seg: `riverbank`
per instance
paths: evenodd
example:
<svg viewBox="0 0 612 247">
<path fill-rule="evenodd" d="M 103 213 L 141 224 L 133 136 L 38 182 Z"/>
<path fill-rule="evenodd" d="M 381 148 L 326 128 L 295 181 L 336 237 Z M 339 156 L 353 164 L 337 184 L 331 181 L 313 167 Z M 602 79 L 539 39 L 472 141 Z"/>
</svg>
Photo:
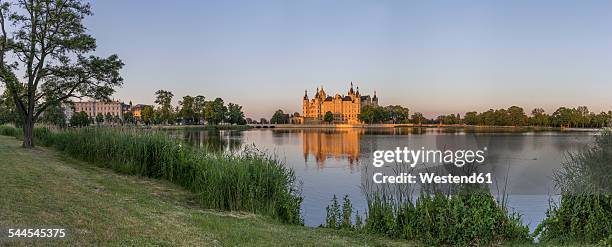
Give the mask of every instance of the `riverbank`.
<svg viewBox="0 0 612 247">
<path fill-rule="evenodd" d="M 479 131 L 479 130 L 486 131 L 496 131 L 494 130 L 511 131 L 585 131 L 589 132 L 598 131 L 602 129 L 592 128 L 568 128 L 554 127 L 532 126 L 497 126 L 475 125 L 471 125 L 455 124 L 451 125 L 447 124 L 251 124 L 250 127 L 258 129 L 263 128 L 290 129 L 327 129 L 325 128 L 334 129 L 351 128 L 374 129 L 412 128 L 435 128 L 458 129 L 463 129 Z"/>
<path fill-rule="evenodd" d="M 0 240 L 0 245 L 29 246 L 35 245 L 54 246 L 126 246 L 164 245 L 179 246 L 233 246 L 245 244 L 263 246 L 275 245 L 280 246 L 296 245 L 317 246 L 415 246 L 411 242 L 401 241 L 365 234 L 282 224 L 267 217 L 248 213 L 202 210 L 194 200 L 194 195 L 167 181 L 118 174 L 110 170 L 70 158 L 54 150 L 40 147 L 31 150 L 20 148 L 20 142 L 13 137 L 0 136 L 0 175 L 0 199 L 0 226 L 40 227 L 53 226 L 68 228 L 68 238 L 61 240 L 10 241 Z"/>
<path fill-rule="evenodd" d="M 253 128 L 253 127 L 246 125 L 154 125 L 150 126 L 143 126 L 143 128 L 159 129 L 164 130 L 174 130 L 186 129 L 209 130 L 247 130 Z"/>
</svg>

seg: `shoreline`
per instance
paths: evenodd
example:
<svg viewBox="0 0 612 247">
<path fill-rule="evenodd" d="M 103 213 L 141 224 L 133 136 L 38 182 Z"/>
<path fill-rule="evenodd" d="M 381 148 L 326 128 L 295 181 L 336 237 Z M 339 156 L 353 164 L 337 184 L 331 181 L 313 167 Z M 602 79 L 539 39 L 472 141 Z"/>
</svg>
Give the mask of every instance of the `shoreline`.
<svg viewBox="0 0 612 247">
<path fill-rule="evenodd" d="M 278 129 L 302 129 L 323 128 L 336 129 L 351 128 L 374 129 L 408 128 L 441 128 L 454 129 L 452 128 L 461 129 L 493 129 L 516 130 L 534 130 L 541 131 L 545 130 L 558 131 L 564 131 L 573 132 L 577 131 L 592 132 L 599 131 L 603 128 L 571 128 L 553 127 L 531 126 L 500 126 L 478 125 L 467 125 L 461 124 L 451 125 L 429 124 L 253 124 L 249 126 L 255 129 L 275 128 Z"/>
</svg>

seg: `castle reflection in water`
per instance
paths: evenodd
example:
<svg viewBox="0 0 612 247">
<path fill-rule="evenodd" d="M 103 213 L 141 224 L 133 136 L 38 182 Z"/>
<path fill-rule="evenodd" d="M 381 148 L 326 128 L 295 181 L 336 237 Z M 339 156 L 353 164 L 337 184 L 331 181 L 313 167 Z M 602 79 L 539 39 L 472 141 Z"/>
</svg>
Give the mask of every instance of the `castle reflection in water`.
<svg viewBox="0 0 612 247">
<path fill-rule="evenodd" d="M 303 157 L 307 164 L 309 157 L 313 157 L 320 168 L 325 167 L 326 160 L 331 158 L 337 160 L 346 160 L 351 168 L 363 158 L 369 156 L 370 153 L 377 149 L 379 140 L 376 137 L 385 138 L 382 136 L 397 135 L 404 135 L 425 134 L 426 128 L 382 128 L 378 129 L 372 128 L 346 128 L 342 129 L 308 129 L 289 131 L 290 132 L 299 132 L 302 136 Z"/>
<path fill-rule="evenodd" d="M 268 147 L 276 145 L 281 146 L 286 145 L 291 141 L 293 145 L 301 146 L 305 163 L 314 158 L 315 162 L 319 168 L 324 168 L 328 159 L 346 162 L 351 168 L 363 158 L 376 149 L 378 141 L 374 136 L 389 135 L 422 134 L 426 131 L 421 128 L 397 129 L 375 129 L 365 128 L 326 129 L 314 128 L 312 129 L 278 129 L 245 131 L 221 131 L 192 129 L 163 131 L 165 133 L 185 141 L 193 146 L 217 152 L 234 152 L 239 151 L 246 145 L 252 145 Z M 269 135 L 271 131 L 272 140 L 263 137 Z"/>
<path fill-rule="evenodd" d="M 318 166 L 323 167 L 327 158 L 334 158 L 338 160 L 342 159 L 346 159 L 352 167 L 359 160 L 360 154 L 360 138 L 364 131 L 363 129 L 343 129 L 339 130 L 302 130 L 303 150 L 304 158 L 307 163 L 310 154 L 314 157 Z"/>
</svg>

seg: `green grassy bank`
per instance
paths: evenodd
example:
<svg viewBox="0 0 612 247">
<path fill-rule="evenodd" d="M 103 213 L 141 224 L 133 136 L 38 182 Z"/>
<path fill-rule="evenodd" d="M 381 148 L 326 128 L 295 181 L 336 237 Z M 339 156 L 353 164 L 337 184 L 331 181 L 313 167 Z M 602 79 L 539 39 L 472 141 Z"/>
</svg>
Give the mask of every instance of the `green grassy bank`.
<svg viewBox="0 0 612 247">
<path fill-rule="evenodd" d="M 0 136 L 0 189 L 0 226 L 42 227 L 47 226 L 67 227 L 69 234 L 66 240 L 0 241 L 0 245 L 19 246 L 185 246 L 285 246 L 289 245 L 314 246 L 411 246 L 410 242 L 403 242 L 370 235 L 324 229 L 315 229 L 293 225 L 281 224 L 271 218 L 248 213 L 233 213 L 210 210 L 202 210 L 196 201 L 197 196 L 167 181 L 124 175 L 80 161 L 75 160 L 54 150 L 40 147 L 31 150 L 20 148 L 20 142 L 13 137 Z"/>
<path fill-rule="evenodd" d="M 208 208 L 232 211 L 245 211 L 270 216 L 284 223 L 301 224 L 300 208 L 301 198 L 293 172 L 276 159 L 253 148 L 248 148 L 237 154 L 209 152 L 186 145 L 177 140 L 160 133 L 130 129 L 84 128 L 53 132 L 43 129 L 35 129 L 35 139 L 41 145 L 51 147 L 75 158 L 103 167 L 110 168 L 120 173 L 168 180 L 196 194 L 195 200 L 204 208 Z"/>
<path fill-rule="evenodd" d="M 0 137 L 0 199 L 0 227 L 10 226 L 31 227 L 64 226 L 76 237 L 66 240 L 73 245 L 230 245 L 409 245 L 417 244 L 454 246 L 531 245 L 531 236 L 515 215 L 511 215 L 489 195 L 461 197 L 423 197 L 415 204 L 381 200 L 370 200 L 364 226 L 350 226 L 351 211 L 334 213 L 334 222 L 343 222 L 335 227 L 342 230 L 308 228 L 300 226 L 300 196 L 296 189 L 294 174 L 274 158 L 253 150 L 246 150 L 240 154 L 222 154 L 193 149 L 173 139 L 151 132 L 128 129 L 87 128 L 62 131 L 53 133 L 45 129 L 35 129 L 37 144 L 54 148 L 21 149 L 15 137 L 20 137 L 20 130 L 0 125 L 0 134 L 14 137 Z M 599 241 L 608 236 L 610 207 L 582 207 L 587 214 L 576 217 L 573 205 L 559 220 L 548 218 L 543 228 L 542 240 L 547 244 L 607 244 L 610 240 Z M 607 135 L 602 135 L 605 145 L 595 151 L 596 157 L 610 157 Z M 564 234 L 564 230 L 572 230 L 573 235 Z M 569 239 L 555 239 L 563 236 L 574 236 Z M 593 224 L 580 224 L 586 219 Z M 565 218 L 573 220 L 567 226 Z M 95 228 L 104 229 L 99 234 Z M 10 242 L 18 245 L 24 242 Z M 581 238 L 587 233 L 588 239 Z"/>
</svg>

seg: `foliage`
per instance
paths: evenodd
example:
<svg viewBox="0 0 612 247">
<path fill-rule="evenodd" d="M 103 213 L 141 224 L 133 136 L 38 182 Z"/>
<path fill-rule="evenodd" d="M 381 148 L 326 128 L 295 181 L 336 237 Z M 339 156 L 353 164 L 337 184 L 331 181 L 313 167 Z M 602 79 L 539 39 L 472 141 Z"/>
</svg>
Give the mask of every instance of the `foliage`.
<svg viewBox="0 0 612 247">
<path fill-rule="evenodd" d="M 365 123 L 371 124 L 376 123 L 382 123 L 388 120 L 389 120 L 389 116 L 387 112 L 384 107 L 368 105 L 366 105 L 361 108 L 361 112 L 358 118 L 361 121 Z"/>
<path fill-rule="evenodd" d="M 188 95 L 185 95 L 181 101 L 179 101 L 180 108 L 179 113 L 179 117 L 183 119 L 183 122 L 189 123 L 193 123 L 195 121 L 195 117 L 194 100 L 196 99 Z"/>
<path fill-rule="evenodd" d="M 520 217 L 514 214 L 509 214 L 504 207 L 500 206 L 488 192 L 460 194 L 450 196 L 439 194 L 430 195 L 423 193 L 414 204 L 411 200 L 399 201 L 383 195 L 375 195 L 368 198 L 368 213 L 364 228 L 366 232 L 381 234 L 391 237 L 417 240 L 428 245 L 451 245 L 455 246 L 476 245 L 488 245 L 500 242 L 530 242 L 529 229 L 521 224 Z"/>
<path fill-rule="evenodd" d="M 324 116 L 324 121 L 328 123 L 332 123 L 334 119 L 334 116 L 332 112 L 331 111 L 327 111 Z"/>
<path fill-rule="evenodd" d="M 227 118 L 227 122 L 231 124 L 235 124 L 242 125 L 246 124 L 246 120 L 242 111 L 242 106 L 233 103 L 229 103 L 227 109 L 228 107 Z"/>
<path fill-rule="evenodd" d="M 64 110 L 61 106 L 57 105 L 53 105 L 48 107 L 42 115 L 41 120 L 41 122 L 48 124 L 57 126 L 61 128 L 67 127 L 66 126 L 66 117 L 64 111 Z"/>
<path fill-rule="evenodd" d="M 113 117 L 110 112 L 107 112 L 104 117 L 105 120 L 104 121 L 108 124 L 109 124 L 113 121 Z"/>
<path fill-rule="evenodd" d="M 23 147 L 33 147 L 32 137 L 34 124 L 48 107 L 61 104 L 74 97 L 90 97 L 96 99 L 107 99 L 114 91 L 115 87 L 122 85 L 123 81 L 118 71 L 123 67 L 123 62 L 115 55 L 103 58 L 87 54 L 96 50 L 96 40 L 86 32 L 86 28 L 83 24 L 83 19 L 91 14 L 90 4 L 77 0 L 56 1 L 44 0 L 19 0 L 12 4 L 4 1 L 0 6 L 0 24 L 2 32 L 0 39 L 0 78 L 10 95 L 23 122 L 24 132 Z M 27 94 L 20 93 L 20 87 L 26 90 Z"/>
<path fill-rule="evenodd" d="M 593 194 L 589 195 L 581 195 L 563 194 L 561 198 L 559 205 L 552 204 L 547 212 L 547 216 L 536 229 L 533 235 L 539 237 L 540 242 L 547 243 L 560 243 L 564 244 L 571 243 L 582 243 L 595 244 L 606 239 L 612 235 L 612 196 L 608 194 L 606 195 Z"/>
<path fill-rule="evenodd" d="M 152 122 L 154 113 L 153 107 L 148 105 L 145 105 L 141 111 L 141 118 L 144 124 L 148 125 Z"/>
<path fill-rule="evenodd" d="M 171 103 L 173 96 L 174 96 L 172 92 L 164 90 L 159 90 L 155 92 L 156 96 L 156 100 L 154 102 L 159 105 L 160 119 L 161 121 L 167 124 L 173 122 L 174 118 Z"/>
<path fill-rule="evenodd" d="M 459 114 L 451 114 L 449 115 L 444 115 L 438 116 L 435 122 L 435 123 L 444 124 L 459 124 L 462 122 Z"/>
<path fill-rule="evenodd" d="M 0 124 L 12 123 L 16 126 L 23 126 L 23 118 L 21 114 L 20 115 L 16 107 L 15 103 L 9 90 L 4 90 L 3 94 L 0 97 Z M 16 86 L 21 93 L 25 93 L 25 89 L 20 84 Z"/>
<path fill-rule="evenodd" d="M 463 119 L 463 123 L 470 125 L 505 126 L 527 126 L 550 127 L 598 128 L 606 127 L 611 123 L 612 111 L 598 113 L 590 112 L 586 106 L 579 106 L 575 108 L 560 107 L 551 115 L 546 114 L 543 108 L 534 108 L 531 112 L 531 116 L 527 116 L 522 108 L 517 106 L 512 106 L 507 109 L 490 110 L 480 113 L 473 111 L 467 112 Z"/>
<path fill-rule="evenodd" d="M 470 112 L 465 113 L 464 117 L 463 122 L 468 125 L 474 125 L 478 124 L 478 113 L 474 111 Z"/>
<path fill-rule="evenodd" d="M 562 193 L 559 205 L 551 204 L 547 213 L 547 217 L 538 227 L 533 235 L 539 235 L 542 242 L 574 243 L 574 242 L 595 244 L 601 241 L 605 242 L 612 234 L 612 190 L 610 166 L 612 162 L 612 131 L 604 130 L 601 135 L 596 138 L 594 145 L 577 153 L 568 155 L 560 170 L 556 172 L 554 177 L 555 183 Z"/>
<path fill-rule="evenodd" d="M 411 117 L 412 123 L 416 124 L 420 124 L 427 123 L 427 119 L 423 116 L 423 114 L 419 112 L 415 112 Z"/>
<path fill-rule="evenodd" d="M 96 124 L 98 124 L 98 125 L 104 122 L 104 118 L 105 118 L 103 114 L 100 112 L 99 111 L 96 115 L 95 120 Z"/>
<path fill-rule="evenodd" d="M 198 123 L 202 120 L 203 120 L 205 104 L 206 104 L 205 97 L 201 95 L 199 95 L 195 97 L 194 96 L 193 109 L 195 113 L 195 117 Z"/>
<path fill-rule="evenodd" d="M 340 205 L 335 194 L 331 201 L 329 206 L 326 207 L 326 222 L 324 227 L 328 228 L 337 229 L 346 229 L 350 230 L 355 229 L 359 229 L 361 223 L 361 219 L 358 214 L 354 217 L 356 218 L 355 223 L 359 222 L 359 226 L 353 226 L 351 218 L 353 215 L 353 207 L 348 195 L 344 196 L 342 205 Z"/>
<path fill-rule="evenodd" d="M 4 125 L 0 125 L 0 135 L 17 137 L 18 136 L 20 135 L 21 131 L 20 129 L 10 126 Z"/>
<path fill-rule="evenodd" d="M 123 113 L 123 119 L 125 124 L 135 124 L 136 119 L 134 117 L 132 112 L 130 111 Z"/>
<path fill-rule="evenodd" d="M 336 195 L 334 195 L 330 205 L 326 207 L 326 222 L 325 227 L 330 228 L 335 228 L 333 229 L 341 228 L 338 226 L 340 226 L 339 222 L 341 222 L 341 210 Z"/>
<path fill-rule="evenodd" d="M 88 115 L 84 112 L 82 111 L 73 114 L 70 120 L 70 126 L 75 127 L 82 127 L 87 126 L 90 124 L 90 120 Z"/>
<path fill-rule="evenodd" d="M 289 123 L 289 115 L 284 113 L 283 111 L 279 109 L 279 110 L 276 111 L 271 118 L 270 121 L 271 124 L 285 124 Z"/>
<path fill-rule="evenodd" d="M 205 104 L 204 111 L 204 117 L 209 124 L 211 124 L 215 125 L 220 123 L 225 120 L 226 116 L 228 110 L 224 103 L 223 99 L 219 98 L 214 99 L 216 100 L 206 102 Z"/>
<path fill-rule="evenodd" d="M 385 107 L 385 113 L 390 120 L 394 123 L 401 123 L 406 122 L 409 118 L 410 117 L 409 113 L 409 109 L 401 106 L 399 105 L 390 105 Z"/>
</svg>

